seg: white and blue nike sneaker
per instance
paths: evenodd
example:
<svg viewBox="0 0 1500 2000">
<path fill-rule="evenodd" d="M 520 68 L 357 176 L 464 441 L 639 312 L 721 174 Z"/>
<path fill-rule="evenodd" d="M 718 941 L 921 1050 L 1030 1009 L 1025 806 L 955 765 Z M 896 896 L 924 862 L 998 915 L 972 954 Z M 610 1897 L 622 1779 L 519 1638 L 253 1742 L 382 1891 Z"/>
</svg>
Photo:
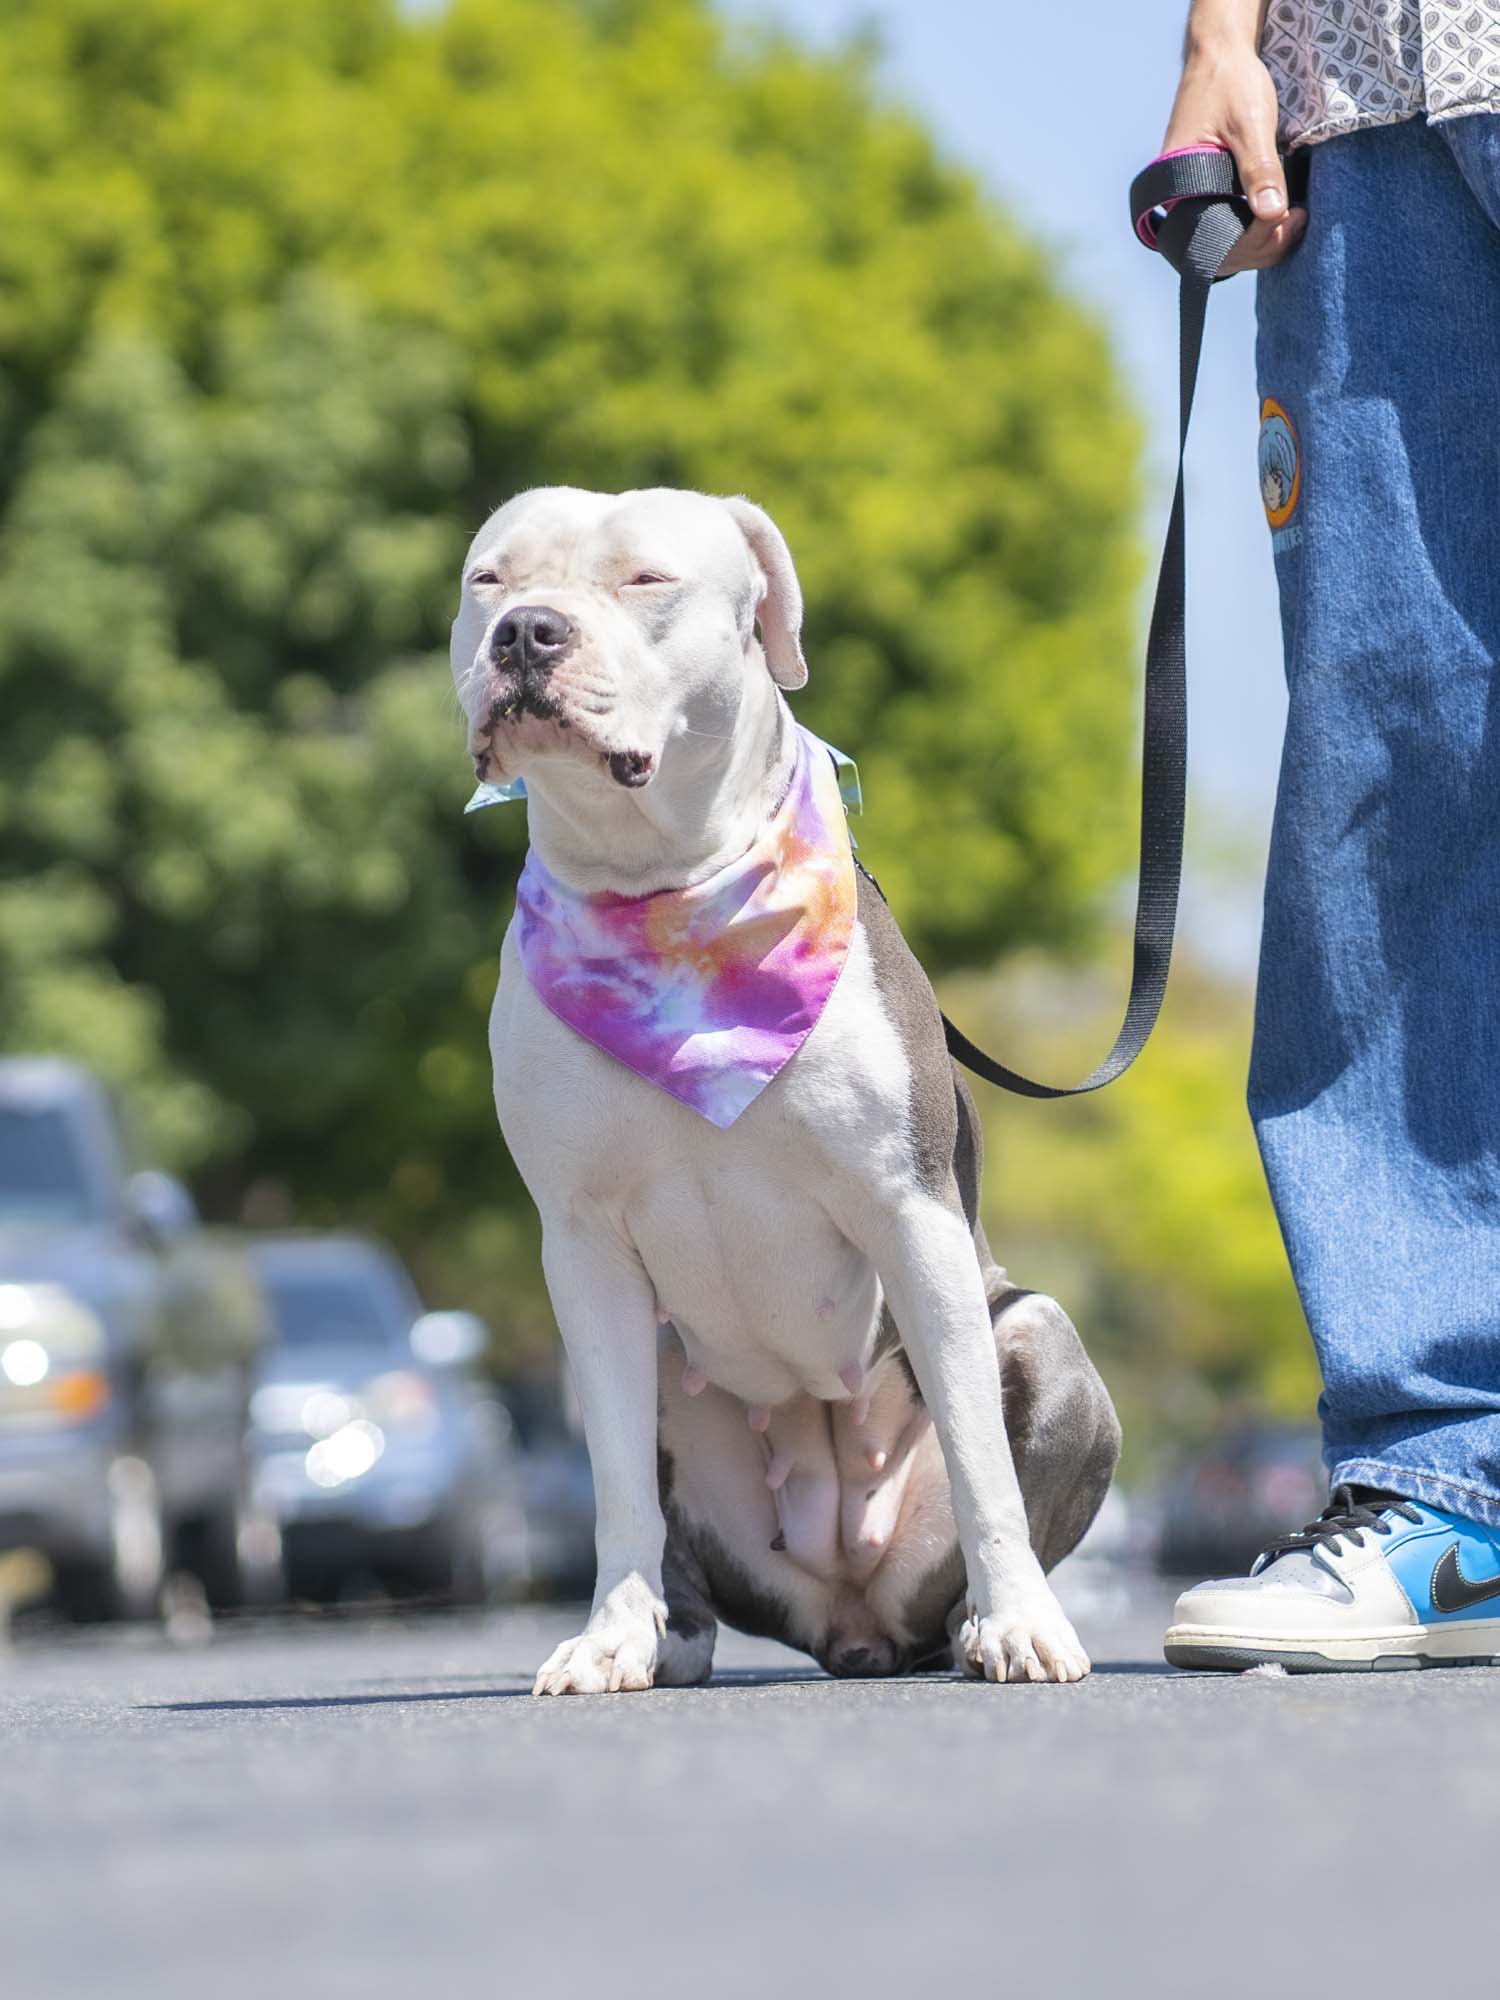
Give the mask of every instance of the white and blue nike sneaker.
<svg viewBox="0 0 1500 2000">
<path fill-rule="evenodd" d="M 1500 1664 L 1500 1530 L 1391 1494 L 1341 1485 L 1319 1521 L 1268 1546 L 1247 1577 L 1205 1582 L 1180 1596 L 1163 1646 L 1167 1662 L 1183 1668 L 1237 1670 L 1276 1664 L 1290 1671 L 1368 1670 Z"/>
</svg>

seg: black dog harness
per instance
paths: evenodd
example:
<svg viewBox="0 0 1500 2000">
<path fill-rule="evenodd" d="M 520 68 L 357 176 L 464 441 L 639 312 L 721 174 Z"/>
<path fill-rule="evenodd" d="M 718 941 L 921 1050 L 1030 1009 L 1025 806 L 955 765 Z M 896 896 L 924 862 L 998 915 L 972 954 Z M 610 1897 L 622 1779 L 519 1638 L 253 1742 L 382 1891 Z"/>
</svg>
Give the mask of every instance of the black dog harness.
<svg viewBox="0 0 1500 2000">
<path fill-rule="evenodd" d="M 1180 886 L 1186 787 L 1185 568 L 1184 460 L 1210 287 L 1252 218 L 1231 155 L 1207 146 L 1159 156 L 1136 177 L 1130 189 L 1131 221 L 1143 245 L 1164 255 L 1180 275 L 1179 443 L 1176 482 L 1148 635 L 1144 681 L 1141 822 L 1132 979 L 1124 1020 L 1109 1053 L 1081 1082 L 1068 1087 L 1033 1082 L 989 1057 L 944 1016 L 947 1045 L 953 1057 L 977 1075 L 1009 1091 L 1035 1098 L 1055 1098 L 1095 1091 L 1121 1075 L 1141 1052 L 1158 1017 L 1169 972 Z M 1292 158 L 1305 172 L 1305 153 Z"/>
</svg>

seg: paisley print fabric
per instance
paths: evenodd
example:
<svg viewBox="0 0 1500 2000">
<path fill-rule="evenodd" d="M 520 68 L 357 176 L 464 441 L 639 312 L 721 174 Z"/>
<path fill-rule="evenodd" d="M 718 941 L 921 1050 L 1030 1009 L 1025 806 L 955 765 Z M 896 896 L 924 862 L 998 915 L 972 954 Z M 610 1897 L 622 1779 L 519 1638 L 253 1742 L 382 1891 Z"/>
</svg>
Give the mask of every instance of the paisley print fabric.
<svg viewBox="0 0 1500 2000">
<path fill-rule="evenodd" d="M 1270 0 L 1260 50 L 1276 84 L 1280 109 L 1279 141 L 1286 150 L 1356 130 L 1424 116 L 1433 121 L 1500 109 L 1500 5 L 1473 0 Z"/>
</svg>

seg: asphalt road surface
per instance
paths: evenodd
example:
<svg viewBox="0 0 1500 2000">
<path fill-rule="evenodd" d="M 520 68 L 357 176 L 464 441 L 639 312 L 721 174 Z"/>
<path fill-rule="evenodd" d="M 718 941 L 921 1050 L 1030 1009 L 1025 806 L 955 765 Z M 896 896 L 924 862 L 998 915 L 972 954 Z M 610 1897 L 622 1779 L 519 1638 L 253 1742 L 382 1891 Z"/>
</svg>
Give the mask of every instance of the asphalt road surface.
<svg viewBox="0 0 1500 2000">
<path fill-rule="evenodd" d="M 782 1649 L 725 1636 L 717 1678 L 707 1690 L 533 1702 L 530 1674 L 569 1621 L 551 1613 L 264 1623 L 193 1646 L 115 1637 L 21 1643 L 0 1666 L 0 1990 L 7 2000 L 184 2000 L 508 1996 L 909 1996 L 1258 1995 L 1495 1991 L 1493 1885 L 1500 1859 L 1500 1670 L 1274 1679 L 1179 1675 L 1159 1664 L 1160 1604 L 1090 1582 L 1066 1591 L 1097 1665 L 1083 1686 L 995 1688 L 943 1679 L 840 1685 Z"/>
</svg>

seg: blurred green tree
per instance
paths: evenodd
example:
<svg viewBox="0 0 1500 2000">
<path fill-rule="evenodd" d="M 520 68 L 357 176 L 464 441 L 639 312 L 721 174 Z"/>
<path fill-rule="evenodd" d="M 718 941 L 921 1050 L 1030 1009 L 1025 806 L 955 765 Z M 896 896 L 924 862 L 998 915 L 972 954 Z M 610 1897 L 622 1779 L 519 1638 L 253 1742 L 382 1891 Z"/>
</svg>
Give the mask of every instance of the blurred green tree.
<svg viewBox="0 0 1500 2000">
<path fill-rule="evenodd" d="M 523 1348 L 546 1328 L 527 1219 L 492 1123 L 482 1022 L 524 826 L 518 817 L 459 818 L 469 774 L 441 653 L 460 554 L 474 522 L 515 488 L 554 479 L 611 488 L 659 481 L 755 495 L 781 519 L 804 572 L 813 678 L 800 712 L 860 757 L 872 805 L 863 848 L 933 966 L 972 964 L 1022 940 L 1077 947 L 1129 848 L 1136 434 L 1099 327 L 1056 292 L 1045 259 L 901 111 L 879 102 L 863 55 L 813 56 L 774 36 L 733 36 L 703 0 L 466 0 L 423 14 L 363 0 L 0 0 L 0 704 L 0 1043 L 80 1052 L 129 1087 L 151 1136 L 225 1215 L 274 1182 L 309 1220 L 356 1217 L 393 1235 L 438 1293 L 478 1299 Z"/>
</svg>

